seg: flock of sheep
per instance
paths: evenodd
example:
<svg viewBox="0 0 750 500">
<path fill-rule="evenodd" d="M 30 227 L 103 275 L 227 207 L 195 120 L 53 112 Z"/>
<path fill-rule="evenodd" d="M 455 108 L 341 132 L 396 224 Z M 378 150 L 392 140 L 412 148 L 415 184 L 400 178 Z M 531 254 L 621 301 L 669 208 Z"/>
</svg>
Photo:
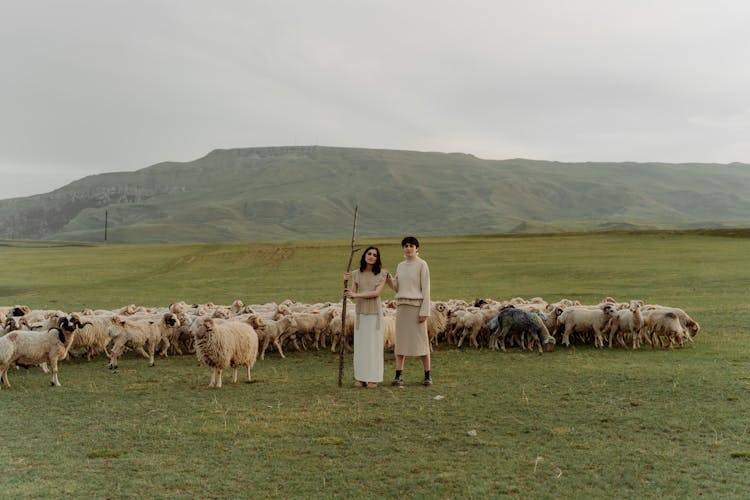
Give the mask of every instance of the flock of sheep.
<svg viewBox="0 0 750 500">
<path fill-rule="evenodd" d="M 200 363 L 211 368 L 210 387 L 221 387 L 223 370 L 233 368 L 232 382 L 237 382 L 239 366 L 246 367 L 248 381 L 258 355 L 262 360 L 270 346 L 284 358 L 284 349 L 329 349 L 337 353 L 341 342 L 350 351 L 354 325 L 353 305 L 348 311 L 345 328 L 341 319 L 341 304 L 329 303 L 307 304 L 288 301 L 247 306 L 237 299 L 232 305 L 174 303 L 165 308 L 128 306 L 115 310 L 86 310 L 79 312 L 32 310 L 25 306 L 0 307 L 0 381 L 9 388 L 8 372 L 10 368 L 36 366 L 52 373 L 51 384 L 59 386 L 58 365 L 62 359 L 83 358 L 89 361 L 102 354 L 108 357 L 110 369 L 117 369 L 119 358 L 127 349 L 137 353 L 154 365 L 156 355 L 194 354 Z M 551 304 L 540 298 L 501 300 L 483 299 L 472 302 L 457 300 L 433 302 L 427 326 L 432 344 L 467 345 L 505 350 L 506 344 L 523 349 L 551 350 L 555 345 L 592 344 L 596 347 L 615 346 L 638 348 L 645 344 L 655 347 L 672 348 L 692 340 L 700 327 L 683 309 L 642 303 L 639 299 L 621 303 L 609 297 L 599 304 L 585 305 L 566 299 Z M 384 349 L 392 349 L 395 331 L 395 301 L 384 303 Z"/>
</svg>

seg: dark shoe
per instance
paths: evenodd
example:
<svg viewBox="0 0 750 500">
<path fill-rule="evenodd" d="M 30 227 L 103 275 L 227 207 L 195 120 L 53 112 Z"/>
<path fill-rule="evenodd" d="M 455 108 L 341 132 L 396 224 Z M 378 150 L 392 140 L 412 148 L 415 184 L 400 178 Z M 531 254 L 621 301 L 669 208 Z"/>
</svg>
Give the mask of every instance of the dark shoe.
<svg viewBox="0 0 750 500">
<path fill-rule="evenodd" d="M 400 378 L 394 378 L 394 379 L 391 383 L 392 386 L 403 386 L 404 384 L 404 383 L 403 379 L 399 377 Z"/>
<path fill-rule="evenodd" d="M 433 382 L 432 381 L 431 377 L 427 377 L 429 378 L 425 378 L 423 382 L 421 383 L 425 386 L 431 386 Z"/>
</svg>

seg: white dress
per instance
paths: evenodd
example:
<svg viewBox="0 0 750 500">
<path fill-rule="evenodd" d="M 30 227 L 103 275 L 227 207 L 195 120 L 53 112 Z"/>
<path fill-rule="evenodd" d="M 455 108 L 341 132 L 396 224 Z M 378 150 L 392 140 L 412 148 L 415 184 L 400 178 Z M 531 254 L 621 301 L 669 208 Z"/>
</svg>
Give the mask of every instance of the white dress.
<svg viewBox="0 0 750 500">
<path fill-rule="evenodd" d="M 384 337 L 383 320 L 376 315 L 370 314 L 360 314 L 358 318 L 359 328 L 355 326 L 354 335 L 354 378 L 359 381 L 366 382 L 374 382 L 378 383 L 383 381 L 384 365 Z M 381 326 L 377 327 L 378 319 Z"/>
<path fill-rule="evenodd" d="M 383 381 L 384 361 L 384 326 L 382 305 L 379 297 L 370 299 L 356 299 L 357 303 L 354 333 L 354 351 L 353 360 L 355 380 L 363 382 L 374 382 L 378 383 Z M 367 272 L 361 273 L 356 269 L 352 274 L 352 279 L 356 283 L 358 292 L 365 292 L 374 290 L 385 278 L 387 271 L 383 270 L 377 275 Z"/>
</svg>

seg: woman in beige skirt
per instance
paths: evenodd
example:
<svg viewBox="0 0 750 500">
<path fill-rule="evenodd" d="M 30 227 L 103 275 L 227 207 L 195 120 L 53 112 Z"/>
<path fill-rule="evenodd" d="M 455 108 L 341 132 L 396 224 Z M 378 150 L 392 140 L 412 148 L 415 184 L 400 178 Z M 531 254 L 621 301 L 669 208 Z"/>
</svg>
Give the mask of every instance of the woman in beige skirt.
<svg viewBox="0 0 750 500">
<path fill-rule="evenodd" d="M 380 250 L 376 247 L 371 246 L 366 248 L 361 257 L 359 270 L 344 274 L 344 280 L 352 279 L 352 287 L 345 290 L 345 296 L 355 299 L 356 309 L 354 332 L 354 352 L 353 361 L 355 381 L 355 386 L 374 388 L 383 380 L 384 361 L 383 357 L 384 343 L 384 325 L 382 307 L 380 298 L 386 279 L 387 271 L 381 268 Z"/>
<path fill-rule="evenodd" d="M 430 348 L 427 331 L 427 321 L 430 310 L 430 280 L 429 269 L 426 262 L 418 256 L 419 242 L 414 236 L 408 236 L 402 240 L 402 244 L 405 260 L 398 264 L 395 277 L 388 276 L 386 280 L 389 285 L 396 293 L 397 310 L 396 315 L 396 329 L 394 350 L 396 358 L 396 373 L 391 385 L 400 386 L 404 384 L 402 373 L 406 356 L 417 356 L 421 358 L 424 370 L 423 386 L 432 386 Z"/>
</svg>

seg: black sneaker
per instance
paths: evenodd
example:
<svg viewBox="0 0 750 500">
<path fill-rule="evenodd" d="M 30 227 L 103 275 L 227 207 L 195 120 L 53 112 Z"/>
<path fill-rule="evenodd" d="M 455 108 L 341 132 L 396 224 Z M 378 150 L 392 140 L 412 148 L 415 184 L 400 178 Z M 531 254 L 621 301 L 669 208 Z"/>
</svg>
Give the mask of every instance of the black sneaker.
<svg viewBox="0 0 750 500">
<path fill-rule="evenodd" d="M 403 386 L 404 384 L 404 382 L 402 378 L 400 377 L 396 377 L 398 378 L 394 378 L 394 379 L 391 383 L 392 386 Z"/>
<path fill-rule="evenodd" d="M 433 382 L 432 381 L 431 377 L 426 377 L 422 383 L 425 386 L 431 386 Z"/>
</svg>

